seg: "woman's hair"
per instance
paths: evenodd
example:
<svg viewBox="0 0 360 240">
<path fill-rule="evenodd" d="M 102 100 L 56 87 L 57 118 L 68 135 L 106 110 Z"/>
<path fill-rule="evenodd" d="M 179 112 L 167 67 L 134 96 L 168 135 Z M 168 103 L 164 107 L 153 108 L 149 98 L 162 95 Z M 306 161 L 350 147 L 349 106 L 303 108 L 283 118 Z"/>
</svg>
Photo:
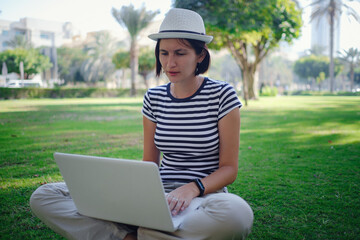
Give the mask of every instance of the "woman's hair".
<svg viewBox="0 0 360 240">
<path fill-rule="evenodd" d="M 196 55 L 205 54 L 205 57 L 202 62 L 198 64 L 195 74 L 196 76 L 200 74 L 205 73 L 208 69 L 210 65 L 210 54 L 206 45 L 205 42 L 197 40 L 189 39 L 183 39 L 179 38 L 178 41 L 187 46 L 192 47 L 195 51 Z M 159 55 L 159 50 L 161 38 L 157 42 L 155 50 L 156 62 L 156 76 L 158 77 L 160 76 L 162 67 L 160 62 Z"/>
</svg>

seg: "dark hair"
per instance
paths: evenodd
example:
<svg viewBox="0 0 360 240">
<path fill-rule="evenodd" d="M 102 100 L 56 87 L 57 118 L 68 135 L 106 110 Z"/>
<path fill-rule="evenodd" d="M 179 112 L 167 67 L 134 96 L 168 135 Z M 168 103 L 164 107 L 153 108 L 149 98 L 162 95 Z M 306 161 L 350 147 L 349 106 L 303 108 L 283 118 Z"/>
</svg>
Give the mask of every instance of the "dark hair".
<svg viewBox="0 0 360 240">
<path fill-rule="evenodd" d="M 187 46 L 192 47 L 195 51 L 196 55 L 200 55 L 203 51 L 205 53 L 205 57 L 202 62 L 198 64 L 195 74 L 196 76 L 200 74 L 205 73 L 208 69 L 210 65 L 210 54 L 206 45 L 205 42 L 197 40 L 189 39 L 178 39 L 180 42 Z M 158 77 L 160 76 L 162 67 L 160 62 L 159 55 L 159 50 L 161 38 L 157 42 L 155 49 L 156 63 L 156 76 Z"/>
</svg>

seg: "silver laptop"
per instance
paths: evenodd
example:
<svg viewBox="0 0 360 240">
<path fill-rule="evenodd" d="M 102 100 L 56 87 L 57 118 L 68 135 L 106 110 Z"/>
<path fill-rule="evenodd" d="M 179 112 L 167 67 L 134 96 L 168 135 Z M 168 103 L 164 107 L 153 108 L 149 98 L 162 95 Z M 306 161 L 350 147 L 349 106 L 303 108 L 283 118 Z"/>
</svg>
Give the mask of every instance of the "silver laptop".
<svg viewBox="0 0 360 240">
<path fill-rule="evenodd" d="M 167 203 L 157 164 L 150 162 L 100 157 L 60 153 L 55 153 L 54 157 L 79 213 L 91 217 L 117 222 L 171 232 L 176 230 L 182 222 L 184 217 L 200 205 L 199 199 L 194 199 L 188 208 L 179 215 L 172 217 Z"/>
</svg>

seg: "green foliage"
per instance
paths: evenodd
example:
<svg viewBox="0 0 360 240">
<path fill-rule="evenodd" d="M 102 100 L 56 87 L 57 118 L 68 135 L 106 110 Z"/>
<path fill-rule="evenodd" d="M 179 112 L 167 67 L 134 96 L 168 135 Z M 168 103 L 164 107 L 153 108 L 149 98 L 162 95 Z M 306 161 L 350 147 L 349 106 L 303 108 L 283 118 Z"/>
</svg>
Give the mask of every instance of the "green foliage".
<svg viewBox="0 0 360 240">
<path fill-rule="evenodd" d="M 11 40 L 5 42 L 9 45 L 8 46 L 15 49 L 16 48 L 31 49 L 33 48 L 33 44 L 29 41 L 27 40 L 25 36 L 21 35 L 17 35 Z"/>
<path fill-rule="evenodd" d="M 351 91 L 353 88 L 355 83 L 357 82 L 355 74 L 355 70 L 356 66 L 360 65 L 360 52 L 358 49 L 354 48 L 350 48 L 349 50 L 343 50 L 343 52 L 339 52 L 339 60 L 345 64 L 348 69 L 348 75 L 350 79 L 351 87 Z"/>
<path fill-rule="evenodd" d="M 120 50 L 114 54 L 112 58 L 112 62 L 115 66 L 116 69 L 122 69 L 129 68 L 130 66 L 130 53 L 127 51 Z"/>
<path fill-rule="evenodd" d="M 260 94 L 260 96 L 277 96 L 278 92 L 278 89 L 275 87 L 265 86 L 262 90 Z"/>
<path fill-rule="evenodd" d="M 151 71 L 155 68 L 155 64 L 156 60 L 155 58 L 154 51 L 148 47 L 141 47 L 139 53 L 139 72 L 142 76 L 143 74 L 147 75 L 149 71 Z M 120 50 L 114 54 L 112 58 L 112 61 L 116 68 L 119 69 L 129 68 L 130 66 L 130 54 L 128 51 Z"/>
<path fill-rule="evenodd" d="M 118 10 L 114 8 L 112 8 L 112 14 L 113 16 L 119 24 L 127 29 L 130 35 L 132 40 L 135 40 L 141 30 L 148 26 L 148 25 L 152 20 L 159 12 L 160 11 L 146 11 L 145 7 L 143 6 L 139 9 L 135 9 L 133 5 L 131 4 L 128 6 L 122 6 L 120 10 Z"/>
<path fill-rule="evenodd" d="M 295 62 L 294 66 L 294 70 L 295 74 L 306 81 L 312 81 L 315 79 L 324 80 L 324 79 L 329 77 L 329 58 L 325 56 L 321 56 L 309 55 L 311 56 L 306 56 L 299 59 Z M 338 75 L 342 70 L 342 66 L 337 60 L 335 63 L 335 75 Z M 320 77 L 320 74 L 325 74 L 325 76 Z"/>
<path fill-rule="evenodd" d="M 44 71 L 51 68 L 52 64 L 47 56 L 42 55 L 37 49 L 31 49 L 17 48 L 12 50 L 7 50 L 0 53 L 0 66 L 4 62 L 7 64 L 8 72 L 14 72 L 20 74 L 20 62 L 23 62 L 24 66 L 24 76 L 26 80 L 33 75 Z"/>
<path fill-rule="evenodd" d="M 359 65 L 360 63 L 360 53 L 359 49 L 355 48 L 350 48 L 350 49 L 337 52 L 339 53 L 339 57 L 340 61 L 341 61 L 350 65 L 354 65 L 352 66 Z"/>
<path fill-rule="evenodd" d="M 129 6 L 123 6 L 119 11 L 112 7 L 112 13 L 113 17 L 117 20 L 119 24 L 127 29 L 129 33 L 131 38 L 130 49 L 130 57 L 131 79 L 131 92 L 132 96 L 136 96 L 136 87 L 135 85 L 136 81 L 136 77 L 139 71 L 138 56 L 139 52 L 137 38 L 141 30 L 145 28 L 160 11 L 146 11 L 145 6 L 143 6 L 139 9 L 135 9 L 131 3 Z"/>
<path fill-rule="evenodd" d="M 354 70 L 354 82 L 358 84 L 360 84 L 360 67 L 355 69 Z"/>
<path fill-rule="evenodd" d="M 109 32 L 104 31 L 102 32 L 98 32 L 94 34 L 94 41 L 89 44 L 86 49 L 86 53 L 88 57 L 83 63 L 81 69 L 81 74 L 85 81 L 93 83 L 97 81 L 107 81 L 110 75 L 114 73 L 115 67 L 112 61 L 112 56 L 118 46 L 118 42 L 113 38 Z"/>
<path fill-rule="evenodd" d="M 325 80 L 325 73 L 324 72 L 320 72 L 318 77 L 316 77 L 316 82 L 319 84 Z"/>
<path fill-rule="evenodd" d="M 297 91 L 289 92 L 288 95 L 297 96 L 360 96 L 360 92 L 337 92 L 333 93 L 329 91 L 306 91 L 301 90 Z"/>
<path fill-rule="evenodd" d="M 296 4 L 292 1 L 286 0 L 273 0 L 267 1 L 263 0 L 249 1 L 242 0 L 238 1 L 231 1 L 201 0 L 197 1 L 185 0 L 178 0 L 174 2 L 176 7 L 184 8 L 193 10 L 199 13 L 203 18 L 207 29 L 207 33 L 214 36 L 214 43 L 208 46 L 218 49 L 226 46 L 228 39 L 235 40 L 240 40 L 246 43 L 255 45 L 261 42 L 264 47 L 268 48 L 272 48 L 276 46 L 278 42 L 282 40 L 290 42 L 299 36 L 302 23 L 301 16 L 301 11 L 296 8 Z"/>
<path fill-rule="evenodd" d="M 139 53 L 139 73 L 142 75 L 146 75 L 150 72 L 155 69 L 156 58 L 155 57 L 154 51 L 148 47 L 141 47 Z"/>
<path fill-rule="evenodd" d="M 254 75 L 260 62 L 264 59 L 271 49 L 277 47 L 280 41 L 290 42 L 300 36 L 300 30 L 302 25 L 301 12 L 294 1 L 288 0 L 258 0 L 250 1 L 244 0 L 232 1 L 200 0 L 196 1 L 188 0 L 176 0 L 174 6 L 193 10 L 197 12 L 203 17 L 206 28 L 207 34 L 214 36 L 213 41 L 208 46 L 215 49 L 228 48 L 242 71 L 243 91 L 246 106 L 248 99 L 257 99 L 257 94 L 255 91 L 255 80 Z"/>
<path fill-rule="evenodd" d="M 109 97 L 123 97 L 130 96 L 130 89 L 117 89 L 95 88 L 54 88 L 50 89 L 42 88 L 0 88 L 0 99 L 23 99 L 46 98 L 81 98 L 92 97 L 96 98 Z M 144 94 L 145 90 L 139 90 L 141 94 Z"/>
<path fill-rule="evenodd" d="M 80 81 L 84 81 L 84 80 L 80 73 L 81 66 L 82 64 L 88 57 L 85 53 L 82 48 L 76 47 L 72 48 L 66 47 L 59 47 L 61 48 L 57 48 L 58 64 L 58 70 L 59 76 L 60 78 L 65 80 L 65 83 L 72 82 Z"/>
</svg>

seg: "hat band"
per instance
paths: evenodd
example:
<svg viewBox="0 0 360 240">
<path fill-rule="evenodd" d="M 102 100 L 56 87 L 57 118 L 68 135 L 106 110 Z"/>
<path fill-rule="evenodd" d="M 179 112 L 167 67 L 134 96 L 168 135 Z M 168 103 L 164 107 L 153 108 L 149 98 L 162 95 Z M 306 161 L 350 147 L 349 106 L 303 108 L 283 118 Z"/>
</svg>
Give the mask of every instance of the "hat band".
<svg viewBox="0 0 360 240">
<path fill-rule="evenodd" d="M 188 33 L 202 35 L 206 35 L 203 33 L 195 32 L 191 31 L 181 30 L 162 30 L 164 31 L 160 31 L 160 33 L 169 32 L 177 32 Z"/>
</svg>

